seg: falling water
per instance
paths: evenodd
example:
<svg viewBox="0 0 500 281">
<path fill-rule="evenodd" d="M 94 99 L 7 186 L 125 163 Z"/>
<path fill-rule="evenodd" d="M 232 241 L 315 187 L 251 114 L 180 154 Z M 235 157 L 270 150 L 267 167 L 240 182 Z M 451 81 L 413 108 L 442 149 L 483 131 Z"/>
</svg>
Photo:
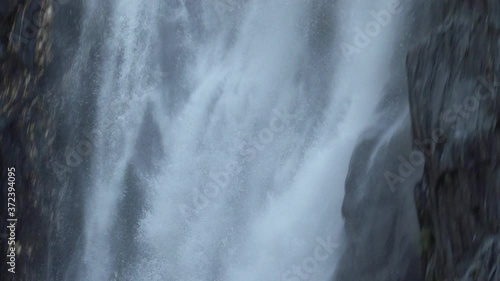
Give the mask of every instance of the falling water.
<svg viewBox="0 0 500 281">
<path fill-rule="evenodd" d="M 79 280 L 222 280 L 226 281 L 263 280 L 331 280 L 337 260 L 342 253 L 342 221 L 340 210 L 349 160 L 359 136 L 374 119 L 383 88 L 390 76 L 389 62 L 397 39 L 397 20 L 396 16 L 349 59 L 342 50 L 343 43 L 354 45 L 354 27 L 363 28 L 374 19 L 370 11 L 386 9 L 390 0 L 307 1 L 303 0 L 203 1 L 111 0 L 106 9 L 99 9 L 96 1 L 87 1 L 87 18 L 98 18 L 106 25 L 98 71 L 95 136 L 96 152 L 92 159 L 90 190 L 86 199 L 85 226 L 80 262 L 76 269 Z M 87 24 L 82 27 L 88 34 L 95 25 Z M 80 44 L 93 44 L 91 39 Z"/>
</svg>

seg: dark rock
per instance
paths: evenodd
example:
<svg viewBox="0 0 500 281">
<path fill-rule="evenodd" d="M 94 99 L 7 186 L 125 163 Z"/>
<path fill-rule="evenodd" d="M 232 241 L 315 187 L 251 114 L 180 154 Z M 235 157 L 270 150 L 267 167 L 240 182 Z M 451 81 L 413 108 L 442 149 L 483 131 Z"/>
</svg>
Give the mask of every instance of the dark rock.
<svg viewBox="0 0 500 281">
<path fill-rule="evenodd" d="M 420 176 L 421 167 L 416 167 L 414 174 L 410 175 L 397 189 L 391 189 L 384 176 L 386 171 L 398 171 L 398 156 L 408 157 L 411 146 L 409 120 L 406 119 L 401 129 L 388 143 L 384 144 L 384 138 L 383 131 L 375 132 L 374 136 L 367 136 L 357 147 L 352 157 L 346 182 L 346 192 L 343 204 L 342 212 L 345 219 L 345 229 L 347 241 L 347 247 L 338 265 L 336 281 L 420 281 L 418 265 L 418 225 L 415 210 L 412 206 L 413 198 L 412 186 L 416 183 L 415 178 Z"/>
<path fill-rule="evenodd" d="M 473 1 L 445 1 L 423 4 L 424 13 L 433 10 L 435 17 L 431 24 L 418 26 L 417 33 L 423 37 L 408 54 L 407 61 L 413 134 L 416 140 L 430 140 L 423 176 L 415 191 L 416 202 L 421 230 L 421 249 L 425 280 L 498 281 L 500 269 L 500 190 L 500 132 L 498 122 L 500 111 L 498 89 L 495 84 L 500 78 L 499 44 L 500 36 L 500 2 L 491 0 Z M 427 15 L 420 20 L 426 22 Z"/>
<path fill-rule="evenodd" d="M 4 43 L 1 43 L 0 41 L 0 62 L 5 60 L 7 57 L 7 48 Z"/>
<path fill-rule="evenodd" d="M 11 10 L 6 4 L 14 3 L 1 0 L 2 12 L 8 11 L 8 17 L 0 16 L 0 161 L 1 185 L 0 201 L 7 202 L 7 183 L 4 179 L 8 168 L 14 167 L 16 171 L 16 217 L 20 223 L 16 227 L 16 274 L 7 273 L 7 263 L 0 263 L 1 280 L 41 280 L 36 268 L 47 260 L 47 239 L 51 223 L 53 200 L 49 200 L 53 191 L 51 187 L 46 167 L 51 153 L 54 136 L 54 112 L 47 96 L 37 91 L 38 83 L 50 58 L 50 46 L 48 38 L 51 20 L 50 0 L 15 1 L 19 8 Z M 40 11 L 43 19 L 35 37 L 31 38 L 30 48 L 15 49 L 10 32 L 16 24 L 31 21 L 28 11 L 32 11 L 31 16 L 37 12 L 31 8 L 37 3 L 49 8 Z M 1 208 L 0 213 L 0 228 L 6 230 L 6 208 Z M 0 251 L 5 253 L 7 244 L 3 230 L 0 234 Z"/>
<path fill-rule="evenodd" d="M 48 47 L 43 47 L 46 43 L 44 38 L 48 30 L 46 26 L 50 23 L 52 16 L 52 8 L 47 0 L 34 0 L 29 2 L 24 8 L 22 13 L 18 13 L 16 17 L 9 37 L 11 46 L 16 54 L 28 69 L 33 72 L 40 64 L 38 51 L 48 49 Z"/>
<path fill-rule="evenodd" d="M 15 10 L 19 1 L 15 0 L 0 0 L 0 17 L 9 17 Z"/>
</svg>

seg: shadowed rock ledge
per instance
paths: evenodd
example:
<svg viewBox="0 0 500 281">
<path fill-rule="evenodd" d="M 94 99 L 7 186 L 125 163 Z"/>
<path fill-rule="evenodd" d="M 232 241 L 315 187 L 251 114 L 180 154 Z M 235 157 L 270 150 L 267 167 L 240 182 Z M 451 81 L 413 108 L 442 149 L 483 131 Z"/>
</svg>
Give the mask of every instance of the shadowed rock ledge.
<svg viewBox="0 0 500 281">
<path fill-rule="evenodd" d="M 421 5 L 422 14 L 433 15 L 432 23 L 425 23 L 424 18 L 417 32 L 422 37 L 407 56 L 407 67 L 413 135 L 414 139 L 427 143 L 424 149 L 426 161 L 422 178 L 415 190 L 416 203 L 421 230 L 421 252 L 426 281 L 444 280 L 455 281 L 500 281 L 500 133 L 498 121 L 500 111 L 498 94 L 500 41 L 500 2 L 491 0 L 477 1 L 435 1 Z"/>
</svg>

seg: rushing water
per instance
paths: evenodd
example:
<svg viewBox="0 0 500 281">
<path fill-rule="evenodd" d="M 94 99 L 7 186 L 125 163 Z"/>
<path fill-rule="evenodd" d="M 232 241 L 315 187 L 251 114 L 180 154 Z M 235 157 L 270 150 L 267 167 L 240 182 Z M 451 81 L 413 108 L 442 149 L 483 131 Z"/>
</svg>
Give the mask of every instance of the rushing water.
<svg viewBox="0 0 500 281">
<path fill-rule="evenodd" d="M 87 1 L 80 50 L 92 49 L 96 28 L 102 30 L 100 56 L 95 70 L 98 74 L 94 91 L 97 97 L 95 135 L 96 150 L 91 160 L 90 185 L 85 205 L 83 242 L 73 265 L 65 276 L 69 280 L 116 280 L 234 281 L 255 280 L 331 280 L 337 260 L 342 253 L 342 221 L 340 208 L 344 193 L 344 183 L 351 154 L 363 130 L 375 120 L 376 108 L 390 74 L 389 62 L 398 39 L 398 18 L 395 14 L 350 58 L 346 57 L 343 43 L 355 45 L 355 27 L 362 29 L 375 18 L 369 11 L 388 10 L 389 0 L 313 0 L 262 0 L 244 1 L 228 0 L 194 1 L 156 0 L 111 0 L 105 5 L 96 1 Z M 80 51 L 77 63 L 83 64 L 88 52 Z"/>
</svg>

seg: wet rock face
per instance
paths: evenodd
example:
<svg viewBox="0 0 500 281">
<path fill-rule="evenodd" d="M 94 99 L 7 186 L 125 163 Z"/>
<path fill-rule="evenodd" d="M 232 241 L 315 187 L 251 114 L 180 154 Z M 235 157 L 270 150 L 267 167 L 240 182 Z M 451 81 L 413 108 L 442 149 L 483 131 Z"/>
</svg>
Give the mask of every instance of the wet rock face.
<svg viewBox="0 0 500 281">
<path fill-rule="evenodd" d="M 419 269 L 418 250 L 418 224 L 413 203 L 412 188 L 416 181 L 416 177 L 421 173 L 416 171 L 393 190 L 384 177 L 385 171 L 398 171 L 398 157 L 409 155 L 411 146 L 409 120 L 405 119 L 400 130 L 395 134 L 387 144 L 380 147 L 379 144 L 384 142 L 383 130 L 376 132 L 371 136 L 364 139 L 357 147 L 351 159 L 349 171 L 346 181 L 346 191 L 343 204 L 342 212 L 345 219 L 346 249 L 337 267 L 336 281 L 421 281 Z"/>
<path fill-rule="evenodd" d="M 0 44 L 0 62 L 4 61 L 7 57 L 7 48 L 5 44 L 1 43 Z"/>
<path fill-rule="evenodd" d="M 500 128 L 498 121 L 500 114 L 500 68 L 500 2 L 491 0 L 476 1 L 435 1 L 431 4 L 424 4 L 419 20 L 425 23 L 425 12 L 434 13 L 433 23 L 421 26 L 417 33 L 423 36 L 406 57 L 413 133 L 413 138 L 425 144 L 422 148 L 426 158 L 424 173 L 415 190 L 415 196 L 421 230 L 421 253 L 426 280 L 500 281 Z"/>
<path fill-rule="evenodd" d="M 48 229 L 50 225 L 51 193 L 54 189 L 48 184 L 48 174 L 45 167 L 51 153 L 54 136 L 54 111 L 46 96 L 37 91 L 37 85 L 50 58 L 49 32 L 52 18 L 50 1 L 46 0 L 0 0 L 0 171 L 1 187 L 0 200 L 7 203 L 7 169 L 13 167 L 16 171 L 16 217 L 19 223 L 16 227 L 16 274 L 8 273 L 6 262 L 0 265 L 2 280 L 39 280 L 40 276 L 34 268 L 46 262 Z M 33 34 L 22 42 L 14 40 L 21 39 L 18 32 L 25 30 L 19 27 L 29 25 L 36 26 Z M 6 229 L 6 208 L 0 209 L 0 229 Z M 2 231 L 0 250 L 5 253 L 7 244 Z"/>
<path fill-rule="evenodd" d="M 0 0 L 0 16 L 3 17 L 7 17 L 12 14 L 17 6 L 17 0 Z"/>
</svg>

